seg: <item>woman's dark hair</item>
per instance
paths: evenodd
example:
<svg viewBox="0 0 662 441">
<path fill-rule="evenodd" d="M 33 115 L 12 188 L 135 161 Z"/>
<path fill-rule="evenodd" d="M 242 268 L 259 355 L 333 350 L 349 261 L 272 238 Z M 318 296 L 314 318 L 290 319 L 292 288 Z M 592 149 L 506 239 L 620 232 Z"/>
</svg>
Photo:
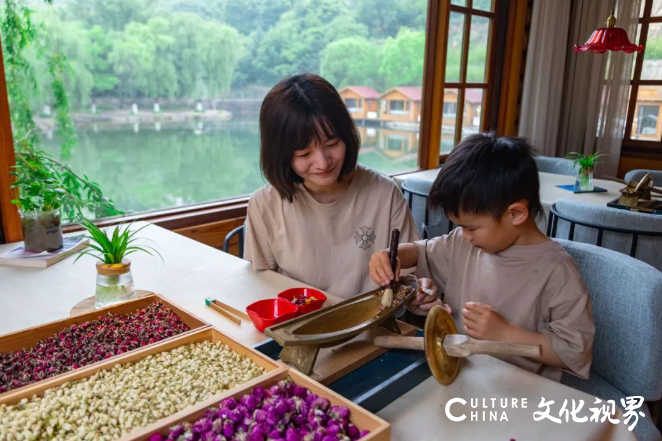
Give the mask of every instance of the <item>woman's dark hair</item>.
<svg viewBox="0 0 662 441">
<path fill-rule="evenodd" d="M 430 208 L 441 209 L 446 213 L 457 217 L 460 212 L 475 214 L 490 214 L 496 219 L 500 218 L 511 204 L 520 200 L 527 200 L 530 216 L 535 219 L 542 211 L 539 193 L 539 183 L 538 170 L 531 147 L 524 138 L 506 137 L 498 137 L 493 133 L 482 133 L 467 137 L 455 147 L 449 155 L 431 189 L 429 200 Z"/>
<path fill-rule="evenodd" d="M 295 173 L 291 166 L 295 151 L 304 149 L 314 140 L 321 141 L 323 137 L 341 139 L 347 148 L 339 180 L 355 169 L 360 145 L 360 138 L 358 130 L 345 104 L 336 90 L 330 83 L 320 76 L 308 73 L 291 76 L 282 80 L 273 87 L 266 96 L 262 104 L 259 117 L 261 146 L 260 161 L 262 172 L 267 180 L 278 192 L 282 198 L 292 201 L 297 189 L 297 185 L 303 179 Z"/>
</svg>

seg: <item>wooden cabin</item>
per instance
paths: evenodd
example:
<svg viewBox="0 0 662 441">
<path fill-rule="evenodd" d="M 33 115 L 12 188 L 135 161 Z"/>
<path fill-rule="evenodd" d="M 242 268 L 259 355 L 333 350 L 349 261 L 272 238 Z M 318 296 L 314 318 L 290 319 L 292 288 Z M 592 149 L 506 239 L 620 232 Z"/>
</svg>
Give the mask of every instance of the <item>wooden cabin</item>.
<svg viewBox="0 0 662 441">
<path fill-rule="evenodd" d="M 385 92 L 380 97 L 380 119 L 384 121 L 403 122 L 409 122 L 416 123 L 420 121 L 422 87 L 402 86 L 392 88 Z"/>
<path fill-rule="evenodd" d="M 639 88 L 632 126 L 631 136 L 633 139 L 650 140 L 659 140 L 662 136 L 662 119 L 661 115 L 662 101 L 662 90 L 657 86 L 649 86 L 641 85 Z"/>
<path fill-rule="evenodd" d="M 379 93 L 371 87 L 365 86 L 346 86 L 338 92 L 347 106 L 353 118 L 357 120 L 374 119 L 378 118 L 378 107 Z"/>
<path fill-rule="evenodd" d="M 481 112 L 483 99 L 483 93 L 482 89 L 465 89 L 464 108 L 462 126 L 465 130 L 470 129 L 473 127 L 478 128 L 480 125 Z M 444 95 L 444 101 L 442 113 L 442 125 L 454 127 L 456 122 L 458 101 L 458 94 L 456 89 L 446 89 Z"/>
</svg>

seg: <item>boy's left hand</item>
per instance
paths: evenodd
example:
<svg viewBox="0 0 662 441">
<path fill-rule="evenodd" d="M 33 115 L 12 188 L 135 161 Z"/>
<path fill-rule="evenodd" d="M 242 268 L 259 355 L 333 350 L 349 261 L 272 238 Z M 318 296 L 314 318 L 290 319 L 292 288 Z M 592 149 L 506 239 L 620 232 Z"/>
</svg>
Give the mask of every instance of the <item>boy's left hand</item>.
<svg viewBox="0 0 662 441">
<path fill-rule="evenodd" d="M 462 312 L 464 320 L 464 325 L 466 333 L 471 337 L 476 339 L 497 341 L 505 339 L 512 325 L 508 321 L 489 305 L 481 302 L 467 302 Z"/>
</svg>

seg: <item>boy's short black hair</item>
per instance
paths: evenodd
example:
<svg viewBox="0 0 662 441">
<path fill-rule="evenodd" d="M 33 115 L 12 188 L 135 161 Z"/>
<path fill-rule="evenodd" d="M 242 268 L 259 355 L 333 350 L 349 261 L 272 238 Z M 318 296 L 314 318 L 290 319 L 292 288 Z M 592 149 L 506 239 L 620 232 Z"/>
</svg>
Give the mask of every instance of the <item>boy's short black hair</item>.
<svg viewBox="0 0 662 441">
<path fill-rule="evenodd" d="M 297 190 L 297 186 L 302 180 L 294 171 L 291 166 L 295 151 L 305 149 L 313 139 L 320 141 L 323 136 L 342 139 L 346 147 L 345 159 L 340 173 L 339 181 L 356 168 L 360 143 L 360 134 L 344 102 L 334 87 L 323 78 L 314 74 L 304 73 L 291 76 L 282 80 L 273 87 L 266 96 L 262 104 L 259 117 L 261 146 L 260 161 L 262 171 L 266 179 L 279 193 L 282 198 L 292 201 Z"/>
<path fill-rule="evenodd" d="M 535 219 L 542 211 L 539 193 L 539 182 L 538 171 L 532 148 L 523 138 L 509 137 L 499 137 L 492 133 L 470 135 L 457 145 L 449 155 L 431 189 L 429 200 L 430 208 L 441 209 L 448 215 L 459 216 L 460 213 L 481 214 L 488 214 L 497 219 L 501 217 L 510 204 L 526 199 L 531 217 Z"/>
</svg>

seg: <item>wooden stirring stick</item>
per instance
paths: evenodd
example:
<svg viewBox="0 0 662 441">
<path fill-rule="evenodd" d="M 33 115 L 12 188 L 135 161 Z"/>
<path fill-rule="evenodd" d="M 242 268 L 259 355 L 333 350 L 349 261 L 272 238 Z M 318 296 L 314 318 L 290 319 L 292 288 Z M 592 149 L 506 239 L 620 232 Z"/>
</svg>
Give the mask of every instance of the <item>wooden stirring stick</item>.
<svg viewBox="0 0 662 441">
<path fill-rule="evenodd" d="M 221 307 L 214 303 L 213 299 L 212 299 L 207 298 L 205 302 L 208 306 L 225 317 L 230 320 L 234 323 L 239 326 L 241 326 L 241 319 L 235 316 Z"/>
<path fill-rule="evenodd" d="M 393 300 L 393 286 L 395 281 L 395 277 L 397 266 L 397 257 L 400 233 L 399 229 L 393 229 L 391 233 L 389 253 L 389 259 L 394 278 L 389 284 L 385 290 L 384 294 L 383 294 L 381 303 L 384 308 L 388 308 L 392 306 Z"/>
<path fill-rule="evenodd" d="M 209 297 L 206 300 L 206 302 L 212 302 L 236 316 L 246 321 L 250 321 L 250 317 L 246 313 L 231 306 L 215 298 Z"/>
</svg>

